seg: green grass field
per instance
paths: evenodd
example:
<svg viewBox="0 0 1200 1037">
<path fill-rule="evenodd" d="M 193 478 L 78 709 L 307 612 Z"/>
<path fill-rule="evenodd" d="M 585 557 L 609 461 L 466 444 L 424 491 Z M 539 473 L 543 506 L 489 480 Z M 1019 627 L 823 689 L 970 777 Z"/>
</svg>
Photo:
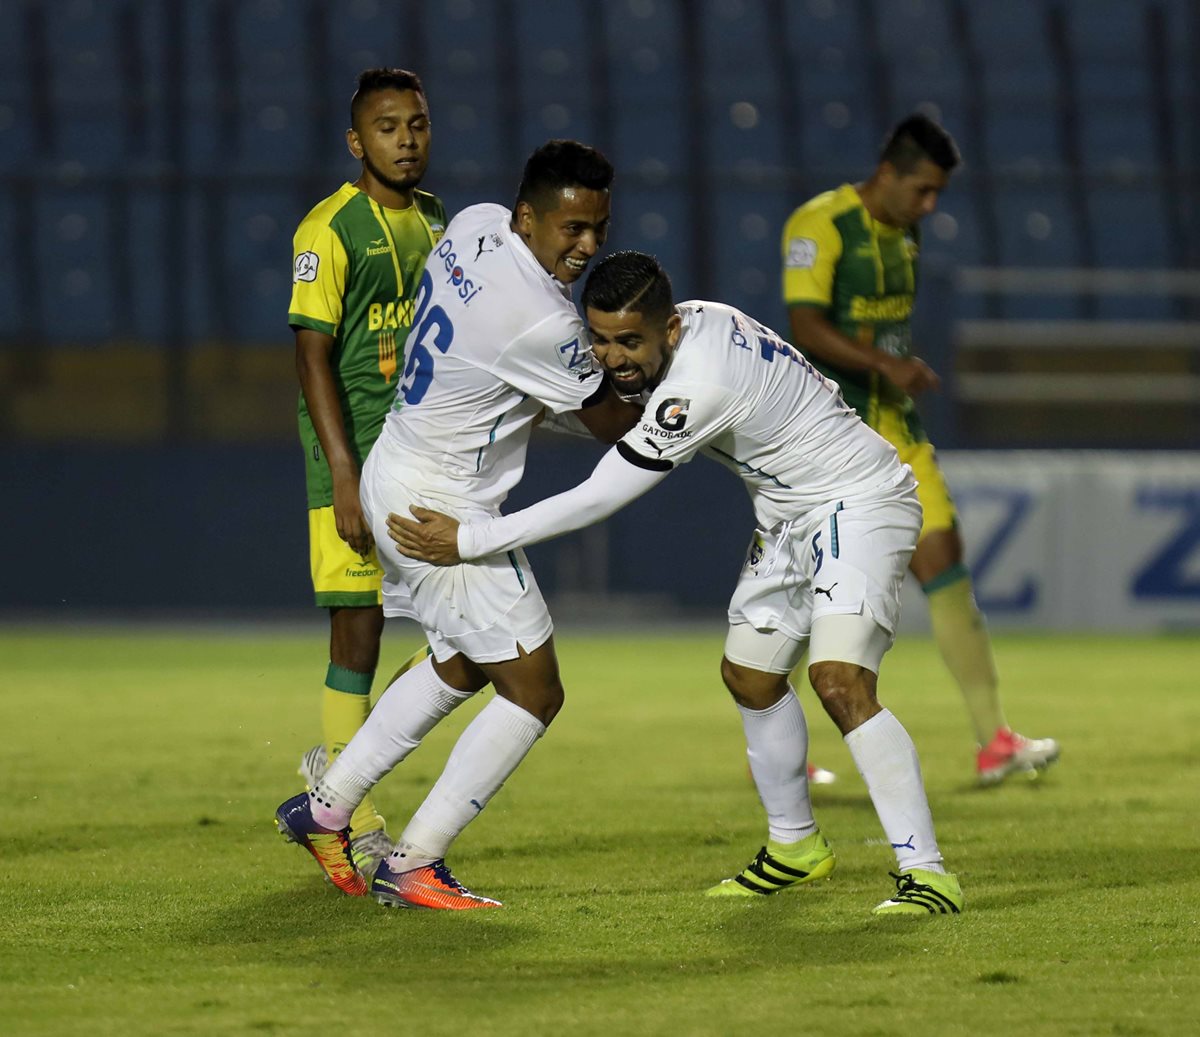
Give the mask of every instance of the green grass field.
<svg viewBox="0 0 1200 1037">
<path fill-rule="evenodd" d="M 455 847 L 450 861 L 468 886 L 506 901 L 501 912 L 395 912 L 332 892 L 309 857 L 278 838 L 270 819 L 277 802 L 298 790 L 298 753 L 317 739 L 316 691 L 325 659 L 320 631 L 173 634 L 133 629 L 87 634 L 29 631 L 0 634 L 5 689 L 0 701 L 3 847 L 0 851 L 0 1031 L 15 1035 L 266 1034 L 275 1033 L 554 1034 L 1195 1034 L 1200 1023 L 1200 701 L 1197 639 L 998 638 L 1010 720 L 1030 734 L 1059 737 L 1064 759 L 1042 780 L 977 791 L 965 712 L 927 641 L 903 639 L 885 662 L 881 697 L 906 724 L 920 750 L 940 842 L 969 899 L 961 918 L 873 919 L 869 909 L 889 892 L 892 858 L 851 758 L 810 691 L 803 691 L 816 761 L 839 772 L 839 784 L 814 790 L 816 813 L 840 858 L 832 880 L 780 896 L 733 903 L 701 897 L 704 887 L 744 866 L 766 835 L 745 764 L 737 715 L 715 677 L 722 631 L 654 637 L 559 633 L 568 704 L 548 736 Z M 438 773 L 452 740 L 478 708 L 469 703 L 379 787 L 378 799 L 397 832 Z M 391 632 L 387 663 L 407 653 L 410 639 Z"/>
</svg>

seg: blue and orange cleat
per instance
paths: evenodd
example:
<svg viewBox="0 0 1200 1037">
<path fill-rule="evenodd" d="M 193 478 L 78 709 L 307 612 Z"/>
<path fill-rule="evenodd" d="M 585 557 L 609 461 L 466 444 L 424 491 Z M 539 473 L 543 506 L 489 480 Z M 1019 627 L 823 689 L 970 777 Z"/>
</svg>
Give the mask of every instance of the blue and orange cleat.
<svg viewBox="0 0 1200 1037">
<path fill-rule="evenodd" d="M 281 835 L 289 841 L 304 847 L 314 857 L 329 881 L 345 894 L 352 896 L 364 896 L 369 891 L 366 880 L 352 860 L 348 827 L 335 832 L 316 823 L 312 816 L 308 793 L 301 793 L 280 805 L 275 814 L 275 822 Z"/>
<path fill-rule="evenodd" d="M 427 865 L 399 873 L 392 871 L 389 865 L 390 859 L 386 859 L 378 865 L 371 887 L 371 894 L 375 900 L 386 907 L 401 908 L 419 908 L 441 910 L 466 910 L 482 908 L 498 908 L 504 906 L 499 901 L 472 893 L 455 879 L 442 858 Z"/>
</svg>

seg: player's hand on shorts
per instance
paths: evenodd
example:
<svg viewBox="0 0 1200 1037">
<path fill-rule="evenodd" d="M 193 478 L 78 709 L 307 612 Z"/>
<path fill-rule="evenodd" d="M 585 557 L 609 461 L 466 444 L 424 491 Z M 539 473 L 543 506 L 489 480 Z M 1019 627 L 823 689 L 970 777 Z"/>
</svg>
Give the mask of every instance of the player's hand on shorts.
<svg viewBox="0 0 1200 1037">
<path fill-rule="evenodd" d="M 909 357 L 892 357 L 882 374 L 906 395 L 914 396 L 928 390 L 939 390 L 941 385 L 941 379 L 933 369 L 920 358 L 909 356 Z"/>
<path fill-rule="evenodd" d="M 462 560 L 458 552 L 457 534 L 460 522 L 444 514 L 413 505 L 410 509 L 413 518 L 406 518 L 394 513 L 388 515 L 387 524 L 390 537 L 405 556 L 437 565 L 444 566 L 459 564 Z"/>
<path fill-rule="evenodd" d="M 373 547 L 373 538 L 368 524 L 363 514 L 359 493 L 358 478 L 336 481 L 334 485 L 333 504 L 337 534 L 351 549 L 364 558 L 370 553 Z"/>
</svg>

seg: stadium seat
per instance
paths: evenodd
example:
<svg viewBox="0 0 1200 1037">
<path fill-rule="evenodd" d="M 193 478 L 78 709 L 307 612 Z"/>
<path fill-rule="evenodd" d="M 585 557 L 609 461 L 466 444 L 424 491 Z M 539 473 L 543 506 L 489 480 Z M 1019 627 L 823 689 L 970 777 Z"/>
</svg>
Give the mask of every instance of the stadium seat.
<svg viewBox="0 0 1200 1037">
<path fill-rule="evenodd" d="M 243 189 L 229 192 L 224 202 L 224 222 L 227 248 L 234 261 L 221 271 L 218 282 L 233 304 L 226 304 L 228 319 L 239 325 L 238 337 L 249 342 L 279 342 L 282 335 L 286 335 L 286 317 L 291 288 L 291 237 L 304 212 L 297 209 L 292 194 L 270 189 Z"/>
<path fill-rule="evenodd" d="M 792 207 L 778 190 L 756 190 L 741 188 L 718 188 L 713 194 L 707 220 L 711 231 L 714 296 L 719 300 L 737 306 L 786 334 L 787 328 L 780 326 L 784 311 L 780 299 L 781 271 L 781 229 Z"/>
<path fill-rule="evenodd" d="M 657 255 L 672 277 L 678 297 L 684 298 L 695 294 L 697 281 L 692 275 L 693 257 L 690 242 L 693 214 L 688 210 L 686 194 L 672 182 L 650 188 L 627 181 L 613 196 L 614 229 L 609 241 L 610 248 L 635 249 Z"/>
<path fill-rule="evenodd" d="M 18 254 L 15 248 L 5 248 L 0 251 L 0 312 L 7 315 L 4 328 L 0 332 L 0 342 L 17 339 L 19 335 L 28 333 L 31 329 L 25 326 L 25 308 L 30 300 L 20 299 L 21 291 L 27 272 L 17 270 Z M 0 242 L 11 242 L 16 241 L 19 227 L 17 219 L 17 201 L 10 192 L 1 192 L 0 197 Z"/>
<path fill-rule="evenodd" d="M 979 226 L 978 202 L 968 180 L 951 179 L 949 188 L 941 195 L 937 211 L 921 223 L 921 252 L 923 257 L 937 257 L 941 260 L 948 260 L 959 266 L 979 266 L 987 263 Z"/>
<path fill-rule="evenodd" d="M 999 257 L 1001 265 L 1023 267 L 1078 266 L 1080 261 L 1077 219 L 1067 199 L 1068 187 L 1006 186 L 995 191 L 995 200 L 1000 239 Z"/>
<path fill-rule="evenodd" d="M 1148 186 L 1126 188 L 1094 187 L 1088 194 L 1088 209 L 1094 231 L 1096 257 L 1098 265 L 1127 268 L 1148 267 L 1158 268 L 1172 265 L 1168 235 L 1168 218 L 1167 203 L 1159 192 Z"/>
<path fill-rule="evenodd" d="M 35 240 L 34 259 L 41 285 L 40 300 L 43 311 L 38 315 L 48 340 L 75 343 L 99 342 L 127 333 L 124 314 L 115 313 L 113 294 L 114 280 L 121 272 L 117 265 L 123 261 L 134 262 L 132 255 L 124 259 L 112 246 L 115 237 L 108 195 L 100 190 L 44 188 L 37 191 L 34 201 L 34 224 L 45 229 Z"/>
</svg>

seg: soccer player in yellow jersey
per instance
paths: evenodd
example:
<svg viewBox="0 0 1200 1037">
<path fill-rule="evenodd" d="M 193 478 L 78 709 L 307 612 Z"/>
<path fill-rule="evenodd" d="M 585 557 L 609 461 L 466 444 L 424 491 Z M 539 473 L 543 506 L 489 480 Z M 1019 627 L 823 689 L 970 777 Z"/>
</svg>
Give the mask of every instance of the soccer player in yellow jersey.
<svg viewBox="0 0 1200 1037">
<path fill-rule="evenodd" d="M 294 237 L 293 291 L 289 311 L 301 391 L 298 408 L 300 435 L 305 454 L 311 568 L 317 606 L 327 607 L 330 618 L 330 657 L 321 704 L 323 743 L 305 754 L 300 773 L 313 785 L 362 724 L 370 710 L 370 690 L 379 658 L 383 624 L 382 573 L 359 497 L 360 470 L 393 402 L 425 259 L 443 234 L 447 219 L 442 201 L 418 188 L 428 164 L 431 132 L 427 101 L 418 75 L 401 69 L 369 69 L 361 74 L 350 105 L 351 125 L 345 136 L 350 153 L 361 162 L 361 176 L 319 203 L 302 221 Z M 350 832 L 355 861 L 365 873 L 392 850 L 382 819 L 369 796 L 354 814 Z"/>
<path fill-rule="evenodd" d="M 897 125 L 886 140 L 876 169 L 866 181 L 820 194 L 791 213 L 783 232 L 783 289 L 793 340 L 820 371 L 840 383 L 845 399 L 873 429 L 890 442 L 917 477 L 924 520 L 910 566 L 928 599 L 934 639 L 965 700 L 978 743 L 977 772 L 981 784 L 996 784 L 1012 773 L 1045 767 L 1059 756 L 1059 747 L 1053 739 L 1028 739 L 1012 731 L 1004 718 L 989 636 L 974 597 L 954 505 L 912 399 L 941 385 L 937 374 L 912 351 L 911 316 L 916 291 L 920 221 L 933 210 L 961 156 L 946 130 L 925 115 L 914 114 Z"/>
</svg>

